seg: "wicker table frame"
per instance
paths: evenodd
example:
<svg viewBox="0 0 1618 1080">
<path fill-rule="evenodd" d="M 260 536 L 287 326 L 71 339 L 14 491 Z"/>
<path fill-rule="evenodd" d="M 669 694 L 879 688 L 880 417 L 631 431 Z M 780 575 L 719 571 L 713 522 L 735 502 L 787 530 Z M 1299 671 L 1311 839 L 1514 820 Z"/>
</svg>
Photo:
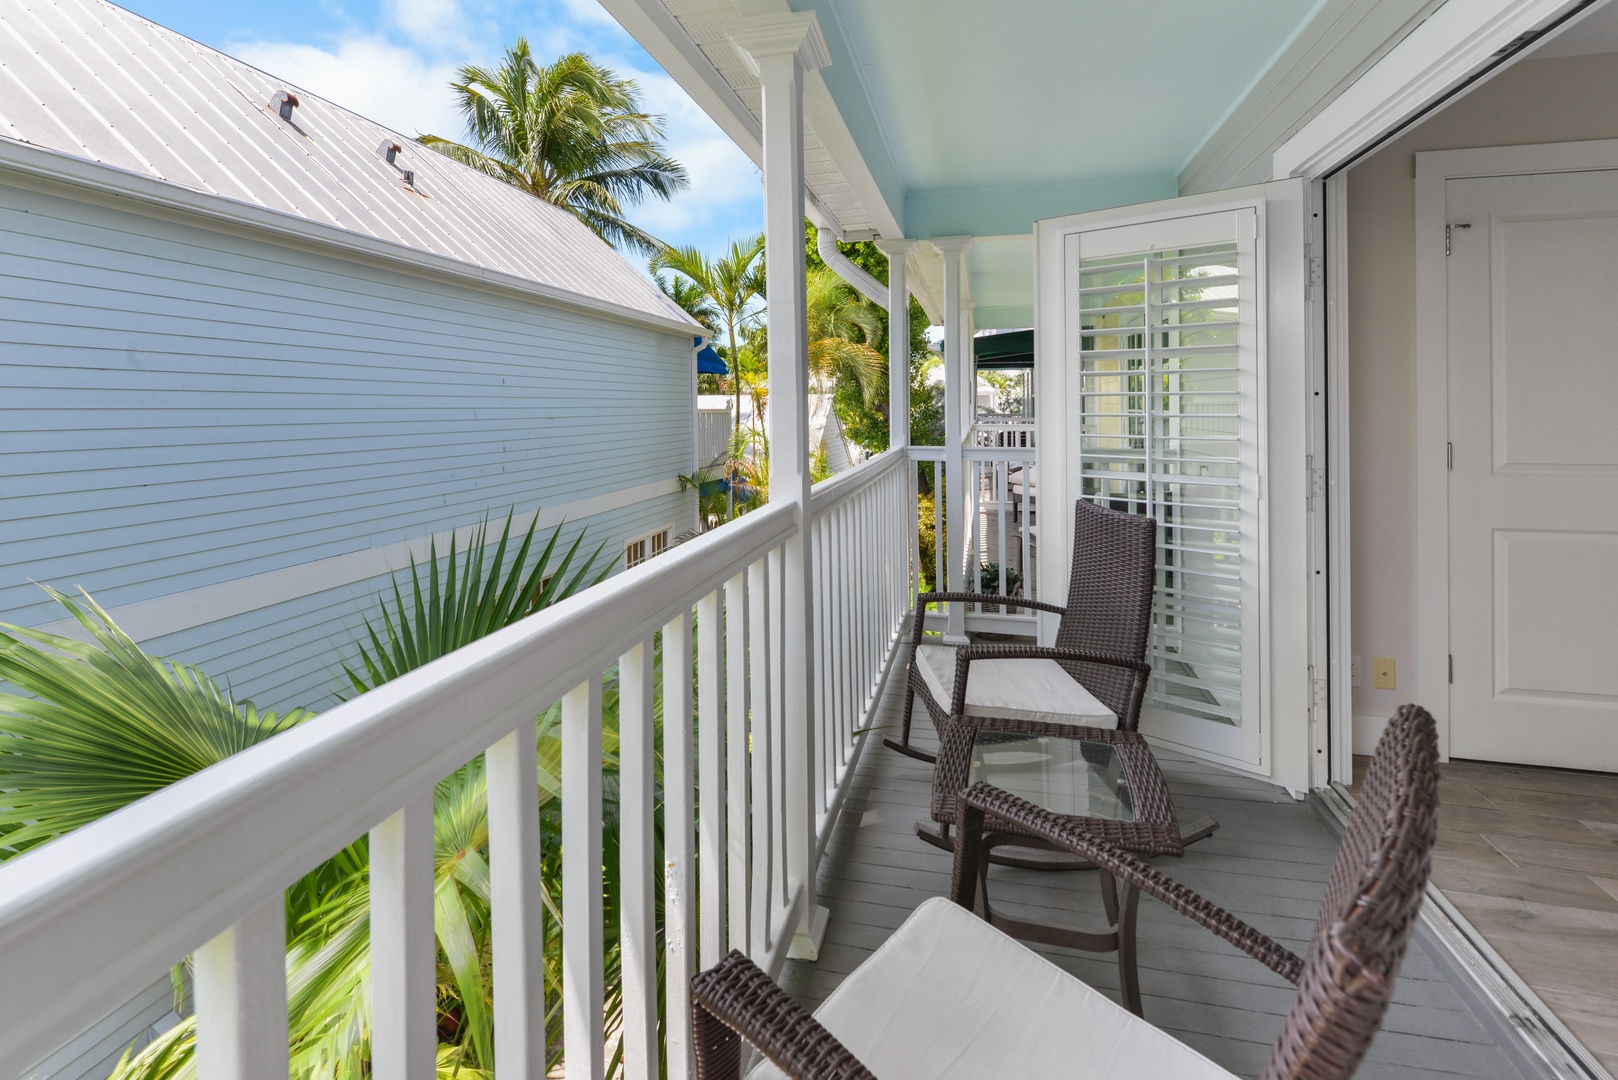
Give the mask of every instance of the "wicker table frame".
<svg viewBox="0 0 1618 1080">
<path fill-rule="evenodd" d="M 1017 939 L 1093 952 L 1116 952 L 1123 1002 L 1133 1012 L 1142 1015 L 1136 949 L 1139 885 L 1117 878 L 1106 866 L 1073 857 L 1071 845 L 1061 844 L 1015 815 L 995 814 L 976 840 L 972 862 L 977 868 L 976 896 L 965 900 L 988 922 Z M 972 751 L 979 733 L 1058 738 L 1108 745 L 1120 760 L 1130 785 L 1135 821 L 1053 815 L 1128 852 L 1148 856 L 1182 856 L 1186 847 L 1168 786 L 1145 739 L 1136 731 L 1087 728 L 1007 718 L 971 716 L 954 719 L 947 728 L 935 766 L 930 808 L 933 820 L 945 824 L 940 836 L 948 844 L 947 826 L 960 818 L 960 798 L 968 784 Z M 1014 918 L 994 910 L 989 897 L 988 867 L 991 861 L 1034 867 L 1096 866 L 1108 930 L 1090 931 Z M 1068 861 L 1055 864 L 1027 858 L 993 858 L 994 849 L 1009 847 L 1061 852 Z M 932 843 L 939 841 L 918 826 L 918 835 Z"/>
</svg>

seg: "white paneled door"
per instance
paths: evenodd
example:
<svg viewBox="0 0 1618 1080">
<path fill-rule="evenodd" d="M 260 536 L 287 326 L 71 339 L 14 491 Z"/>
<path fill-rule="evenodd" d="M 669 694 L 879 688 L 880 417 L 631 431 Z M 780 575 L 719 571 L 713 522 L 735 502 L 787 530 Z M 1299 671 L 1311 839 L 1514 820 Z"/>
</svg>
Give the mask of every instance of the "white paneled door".
<svg viewBox="0 0 1618 1080">
<path fill-rule="evenodd" d="M 1450 753 L 1456 757 L 1618 771 L 1618 337 L 1614 331 L 1614 287 L 1618 280 L 1618 171 L 1449 179 L 1446 191 L 1448 379 L 1451 696 Z"/>
<path fill-rule="evenodd" d="M 1307 419 L 1302 395 L 1304 282 L 1301 184 L 1287 183 L 1098 212 L 1040 224 L 1040 401 L 1041 487 L 1062 495 L 1064 507 L 1079 499 L 1157 519 L 1159 540 L 1149 661 L 1153 668 L 1141 728 L 1164 743 L 1256 771 L 1272 772 L 1268 726 L 1273 689 L 1282 682 L 1301 693 L 1307 682 L 1306 660 L 1277 667 L 1269 645 L 1284 613 L 1286 641 L 1298 643 L 1308 628 L 1271 604 L 1271 576 L 1278 565 L 1307 563 L 1302 526 L 1275 531 L 1274 495 L 1287 504 L 1281 519 L 1303 508 L 1301 436 Z M 1063 522 L 1062 536 L 1042 535 L 1041 589 L 1056 597 L 1066 594 L 1071 514 L 1044 511 L 1041 526 Z M 1297 452 L 1277 456 L 1276 437 Z"/>
</svg>

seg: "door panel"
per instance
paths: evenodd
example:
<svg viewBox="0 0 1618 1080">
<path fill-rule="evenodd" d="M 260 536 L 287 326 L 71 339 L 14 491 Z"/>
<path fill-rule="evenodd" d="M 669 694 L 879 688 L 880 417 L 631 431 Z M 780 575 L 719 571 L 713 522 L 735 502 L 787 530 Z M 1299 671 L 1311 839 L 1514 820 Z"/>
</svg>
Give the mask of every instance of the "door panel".
<svg viewBox="0 0 1618 1080">
<path fill-rule="evenodd" d="M 1289 337 L 1305 321 L 1301 222 L 1284 216 L 1302 206 L 1300 182 L 1292 182 L 1108 210 L 1040 224 L 1038 233 L 1040 281 L 1038 395 L 1053 406 L 1039 411 L 1041 484 L 1068 502 L 1083 499 L 1156 518 L 1160 526 L 1153 631 L 1148 657 L 1153 672 L 1141 729 L 1158 740 L 1212 759 L 1269 773 L 1273 768 L 1268 718 L 1277 683 L 1295 675 L 1299 699 L 1307 701 L 1307 661 L 1272 672 L 1271 570 L 1307 563 L 1309 553 L 1272 550 L 1274 501 L 1263 490 L 1289 471 L 1302 481 L 1302 450 L 1279 473 L 1274 467 L 1269 367 L 1272 338 L 1288 343 L 1281 382 L 1300 381 L 1305 365 L 1302 333 Z M 1072 537 L 1042 535 L 1041 591 L 1065 595 Z M 1277 281 L 1265 217 L 1274 196 L 1282 200 L 1286 255 Z M 1303 440 L 1305 399 L 1281 405 L 1288 434 Z M 1285 628 L 1289 646 L 1307 637 L 1307 614 Z M 1280 502 L 1288 511 L 1303 511 L 1301 481 Z M 1308 530 L 1296 526 L 1286 536 L 1302 542 Z M 1285 609 L 1289 619 L 1306 608 L 1302 604 Z"/>
<path fill-rule="evenodd" d="M 1447 261 L 1449 430 L 1454 455 L 1449 487 L 1451 691 L 1451 752 L 1454 756 L 1588 769 L 1618 770 L 1618 492 L 1618 428 L 1611 416 L 1618 394 L 1618 352 L 1608 325 L 1613 285 L 1618 281 L 1618 172 L 1593 172 L 1450 180 L 1446 191 L 1452 253 Z"/>
</svg>

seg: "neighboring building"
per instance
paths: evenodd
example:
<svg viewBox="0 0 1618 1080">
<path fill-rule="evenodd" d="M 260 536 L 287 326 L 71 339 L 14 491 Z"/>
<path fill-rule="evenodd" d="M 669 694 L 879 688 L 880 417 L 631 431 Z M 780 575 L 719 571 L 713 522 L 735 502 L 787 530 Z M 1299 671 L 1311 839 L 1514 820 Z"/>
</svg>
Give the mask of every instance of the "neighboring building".
<svg viewBox="0 0 1618 1080">
<path fill-rule="evenodd" d="M 646 278 L 569 214 L 242 63 L 99 0 L 45 0 L 8 6 L 0 55 L 0 219 L 0 369 L 5 375 L 4 476 L 0 483 L 0 621 L 50 625 L 62 614 L 32 582 L 89 590 L 148 649 L 196 664 L 264 707 L 328 707 L 356 628 L 389 575 L 454 530 L 542 509 L 542 526 L 565 519 L 567 537 L 584 528 L 614 570 L 692 523 L 695 499 L 676 480 L 695 460 L 693 323 Z"/>
</svg>

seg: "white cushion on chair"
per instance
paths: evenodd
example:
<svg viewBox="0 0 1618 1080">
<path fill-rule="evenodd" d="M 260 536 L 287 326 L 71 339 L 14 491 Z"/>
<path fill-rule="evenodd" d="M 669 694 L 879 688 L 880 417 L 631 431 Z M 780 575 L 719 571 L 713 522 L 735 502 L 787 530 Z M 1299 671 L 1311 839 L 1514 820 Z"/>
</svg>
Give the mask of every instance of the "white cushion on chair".
<svg viewBox="0 0 1618 1080">
<path fill-rule="evenodd" d="M 1032 721 L 1112 729 L 1117 727 L 1117 716 L 1053 660 L 1046 659 L 973 660 L 968 680 L 965 714 L 975 716 L 998 716 Z M 917 663 L 921 675 L 935 701 L 946 711 L 951 707 L 956 660 L 955 646 L 924 644 L 917 648 Z"/>
<path fill-rule="evenodd" d="M 814 1016 L 881 1080 L 1059 1080 L 1233 1080 L 1228 1072 L 946 898 L 932 898 L 920 905 L 897 931 L 830 995 Z M 784 1075 L 767 1060 L 749 1073 L 749 1080 L 778 1080 Z"/>
</svg>

